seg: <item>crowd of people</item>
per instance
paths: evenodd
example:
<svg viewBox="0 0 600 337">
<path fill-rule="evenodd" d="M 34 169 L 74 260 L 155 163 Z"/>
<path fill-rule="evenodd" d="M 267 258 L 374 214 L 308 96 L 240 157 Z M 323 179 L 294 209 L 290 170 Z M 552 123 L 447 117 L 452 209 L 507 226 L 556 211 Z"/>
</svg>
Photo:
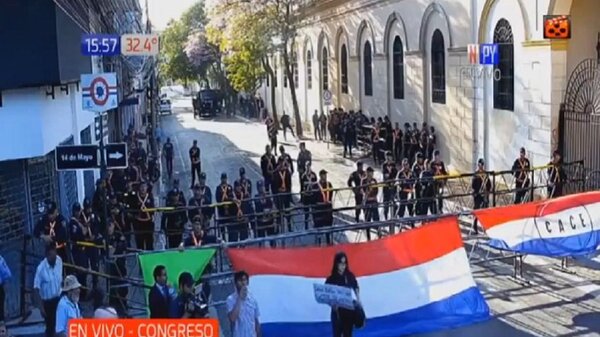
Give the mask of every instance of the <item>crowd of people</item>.
<svg viewBox="0 0 600 337">
<path fill-rule="evenodd" d="M 404 123 L 404 130 L 387 118 L 369 119 L 361 112 L 346 112 L 336 108 L 329 115 L 314 113 L 313 118 L 315 139 L 344 144 L 344 157 L 351 157 L 359 139 L 370 149 L 374 165 L 381 168 L 381 179 L 375 178 L 375 168 L 358 161 L 345 186 L 332 186 L 325 169 L 314 171 L 312 155 L 303 141 L 299 143 L 299 154 L 295 160 L 276 142 L 279 130 L 294 132 L 288 115 L 283 115 L 278 124 L 267 114 L 264 120 L 270 142 L 260 160 L 261 179 L 253 183 L 246 175 L 246 168 L 240 167 L 232 185 L 226 172 L 220 175 L 220 183 L 212 189 L 207 185 L 206 172 L 202 170 L 200 145 L 195 140 L 188 152 L 191 171 L 191 198 L 187 199 L 178 179 L 173 179 L 174 144 L 167 138 L 162 147 L 168 181 L 172 184 L 163 207 L 154 192 L 154 183 L 160 168 L 156 157 L 147 153 L 143 144 L 131 129 L 127 136 L 129 147 L 129 168 L 122 170 L 111 170 L 97 182 L 94 197 L 72 205 L 70 217 L 62 216 L 55 202 L 48 202 L 46 212 L 36 225 L 34 234 L 47 244 L 46 257 L 38 267 L 35 287 L 40 310 L 46 318 L 48 335 L 64 332 L 59 323 L 60 305 L 69 306 L 64 312 L 68 317 L 82 314 L 69 308 L 81 298 L 92 298 L 96 293 L 99 274 L 94 273 L 89 287 L 89 270 L 100 272 L 100 256 L 107 245 L 113 254 L 120 255 L 127 251 L 155 250 L 155 223 L 160 222 L 160 228 L 166 239 L 166 248 L 182 249 L 225 241 L 232 242 L 245 240 L 251 237 L 267 237 L 299 229 L 292 219 L 293 214 L 303 214 L 303 229 L 332 227 L 334 220 L 333 194 L 340 189 L 351 190 L 354 195 L 355 222 L 380 222 L 380 208 L 385 220 L 441 213 L 444 209 L 444 190 L 449 177 L 445 163 L 441 158 L 434 126 Z M 484 161 L 480 159 L 471 185 L 475 208 L 488 207 L 493 187 Z M 515 204 L 526 201 L 527 188 L 531 185 L 530 174 L 531 166 L 524 148 L 512 167 L 516 187 Z M 164 318 L 181 315 L 198 308 L 197 302 L 179 301 L 176 310 L 164 305 L 165 293 L 158 287 L 159 293 L 150 293 L 149 304 L 163 311 Z M 566 178 L 559 152 L 555 152 L 549 170 L 549 196 L 556 197 L 562 195 L 562 185 Z M 113 309 L 98 306 L 123 317 L 127 315 L 127 287 L 111 287 L 108 305 Z M 105 272 L 126 284 L 127 267 L 124 258 L 117 258 Z M 181 294 L 188 295 L 196 282 L 183 275 L 179 282 Z M 164 270 L 156 270 L 154 276 L 158 285 L 162 282 Z M 291 187 L 297 183 L 300 188 L 299 198 L 295 199 Z M 203 285 L 203 297 L 208 298 L 211 290 Z M 324 237 L 327 244 L 334 244 L 330 233 Z M 272 240 L 265 244 L 275 247 L 276 241 Z M 64 269 L 63 262 L 76 267 Z M 371 240 L 371 230 L 366 230 L 367 237 Z M 299 180 L 291 179 L 296 171 Z"/>
</svg>

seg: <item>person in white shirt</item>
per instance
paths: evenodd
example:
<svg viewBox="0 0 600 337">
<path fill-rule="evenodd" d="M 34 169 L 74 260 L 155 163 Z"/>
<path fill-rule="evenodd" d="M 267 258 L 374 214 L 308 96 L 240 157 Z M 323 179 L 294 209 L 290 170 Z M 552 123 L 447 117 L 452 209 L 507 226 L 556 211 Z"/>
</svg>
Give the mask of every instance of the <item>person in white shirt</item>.
<svg viewBox="0 0 600 337">
<path fill-rule="evenodd" d="M 259 312 L 258 303 L 248 291 L 249 277 L 247 273 L 243 271 L 235 272 L 234 279 L 236 290 L 233 294 L 229 295 L 226 302 L 228 315 L 231 325 L 232 337 L 261 337 L 261 332 L 259 318 Z"/>
<path fill-rule="evenodd" d="M 73 274 L 65 277 L 62 289 L 63 295 L 58 304 L 56 315 L 56 329 L 55 327 L 56 337 L 66 337 L 67 335 L 69 321 L 72 319 L 82 318 L 81 312 L 79 306 L 79 302 L 81 289 L 81 285 Z"/>
<path fill-rule="evenodd" d="M 62 260 L 57 254 L 57 250 L 55 245 L 47 245 L 45 258 L 38 266 L 34 278 L 34 296 L 39 309 L 42 316 L 45 320 L 46 328 L 45 333 L 46 337 L 53 337 L 55 333 L 56 319 L 56 311 L 60 297 L 61 291 L 61 286 L 63 279 L 63 264 Z"/>
</svg>

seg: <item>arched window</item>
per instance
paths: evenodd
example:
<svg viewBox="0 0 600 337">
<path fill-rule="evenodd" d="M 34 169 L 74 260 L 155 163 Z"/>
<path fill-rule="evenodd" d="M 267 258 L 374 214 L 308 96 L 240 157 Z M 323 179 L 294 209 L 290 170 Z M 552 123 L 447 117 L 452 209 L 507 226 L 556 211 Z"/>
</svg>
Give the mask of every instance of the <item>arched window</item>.
<svg viewBox="0 0 600 337">
<path fill-rule="evenodd" d="M 312 89 L 312 54 L 310 50 L 308 50 L 306 56 L 306 62 L 307 82 L 307 87 L 308 89 Z"/>
<path fill-rule="evenodd" d="M 293 78 L 295 90 L 299 88 L 299 83 L 298 64 L 298 59 L 297 54 L 295 51 L 292 56 L 293 58 L 293 65 L 292 63 L 293 69 Z"/>
<path fill-rule="evenodd" d="M 404 75 L 403 52 L 403 46 L 402 41 L 399 36 L 396 36 L 393 43 L 393 55 L 392 59 L 393 71 L 393 94 L 395 99 L 404 99 Z"/>
<path fill-rule="evenodd" d="M 348 92 L 348 78 L 347 49 L 345 44 L 343 44 L 341 48 L 340 64 L 341 72 L 341 92 L 347 94 Z"/>
<path fill-rule="evenodd" d="M 364 46 L 363 66 L 364 70 L 364 90 L 365 96 L 373 96 L 372 75 L 372 54 L 371 45 L 369 41 L 367 41 Z"/>
<path fill-rule="evenodd" d="M 322 86 L 322 91 L 329 90 L 328 75 L 328 52 L 326 47 L 324 47 L 322 51 L 322 58 L 321 62 L 322 70 L 321 68 Z"/>
<path fill-rule="evenodd" d="M 432 93 L 432 102 L 436 103 L 445 104 L 446 102 L 445 66 L 445 47 L 443 35 L 440 31 L 436 29 L 433 35 L 431 45 L 431 71 Z"/>
<path fill-rule="evenodd" d="M 494 90 L 494 108 L 498 109 L 514 111 L 514 57 L 513 36 L 510 24 L 507 20 L 501 18 L 496 25 L 494 33 L 494 43 L 498 45 L 499 60 L 498 64 L 494 66 L 494 74 L 500 72 L 499 80 L 493 82 Z"/>
</svg>

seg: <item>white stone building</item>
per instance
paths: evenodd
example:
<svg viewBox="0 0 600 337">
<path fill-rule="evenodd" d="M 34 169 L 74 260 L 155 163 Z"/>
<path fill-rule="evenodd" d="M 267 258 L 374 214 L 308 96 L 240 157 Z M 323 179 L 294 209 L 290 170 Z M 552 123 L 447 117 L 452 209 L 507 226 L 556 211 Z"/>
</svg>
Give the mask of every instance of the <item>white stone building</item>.
<svg viewBox="0 0 600 337">
<path fill-rule="evenodd" d="M 463 172 L 472 170 L 478 158 L 485 158 L 489 169 L 501 170 L 510 168 L 521 146 L 527 149 L 534 166 L 546 164 L 558 141 L 559 110 L 570 73 L 582 60 L 596 57 L 596 43 L 600 25 L 598 18 L 600 1 L 593 0 L 318 0 L 308 13 L 306 24 L 300 29 L 294 48 L 298 56 L 298 81 L 297 96 L 301 114 L 309 126 L 312 111 L 324 109 L 322 94 L 325 88 L 333 93 L 333 105 L 349 110 L 361 109 L 369 116 L 389 116 L 393 122 L 427 122 L 437 128 L 440 149 L 446 162 L 454 169 Z M 464 73 L 469 67 L 468 44 L 499 43 L 501 81 L 484 76 L 474 80 Z M 543 35 L 543 15 L 571 15 L 573 33 L 570 40 L 544 40 Z M 284 84 L 281 57 L 275 57 L 271 62 L 277 66 L 276 102 L 278 114 L 293 112 L 290 91 Z M 265 84 L 259 93 L 270 102 L 270 88 Z"/>
</svg>

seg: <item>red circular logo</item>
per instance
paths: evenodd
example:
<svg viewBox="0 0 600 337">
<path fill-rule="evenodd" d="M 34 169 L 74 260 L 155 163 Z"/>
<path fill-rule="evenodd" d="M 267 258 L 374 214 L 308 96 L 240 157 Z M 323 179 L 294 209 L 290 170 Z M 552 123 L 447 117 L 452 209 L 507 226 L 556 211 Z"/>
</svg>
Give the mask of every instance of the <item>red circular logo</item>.
<svg viewBox="0 0 600 337">
<path fill-rule="evenodd" d="M 102 77 L 97 77 L 91 82 L 90 89 L 90 95 L 92 99 L 96 105 L 101 106 L 105 105 L 108 100 L 109 96 L 109 86 L 106 80 Z M 103 94 L 104 97 L 100 99 L 100 98 L 96 96 L 99 95 L 96 90 L 99 86 L 103 86 L 105 91 L 104 96 Z"/>
</svg>

